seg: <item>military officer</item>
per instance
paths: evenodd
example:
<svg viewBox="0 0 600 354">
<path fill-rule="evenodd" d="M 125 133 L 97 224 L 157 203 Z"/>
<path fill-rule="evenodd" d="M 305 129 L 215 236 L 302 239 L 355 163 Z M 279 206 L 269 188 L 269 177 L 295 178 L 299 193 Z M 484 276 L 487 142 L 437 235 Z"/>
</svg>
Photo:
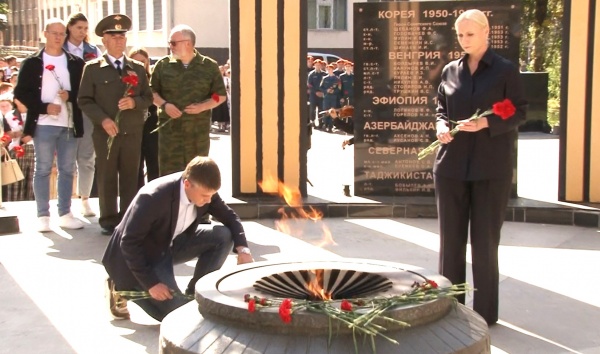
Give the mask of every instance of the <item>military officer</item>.
<svg viewBox="0 0 600 354">
<path fill-rule="evenodd" d="M 161 176 L 184 170 L 188 162 L 196 156 L 208 156 L 210 145 L 211 110 L 226 101 L 226 90 L 222 76 L 216 61 L 199 53 L 195 48 L 196 36 L 192 28 L 186 25 L 178 25 L 171 30 L 169 44 L 171 51 L 171 55 L 164 57 L 156 63 L 150 80 L 150 84 L 154 97 L 154 102 L 159 108 L 159 124 L 170 122 L 159 129 L 159 172 Z"/>
<path fill-rule="evenodd" d="M 354 82 L 353 63 L 349 61 L 346 61 L 345 66 L 345 72 L 340 75 L 341 87 L 341 92 L 342 98 L 341 103 L 347 105 L 352 105 L 354 102 L 353 95 L 354 97 L 353 85 L 354 87 Z"/>
<path fill-rule="evenodd" d="M 126 32 L 131 28 L 131 19 L 124 14 L 113 14 L 102 19 L 95 28 L 95 33 L 102 38 L 106 53 L 100 58 L 87 62 L 82 77 L 78 99 L 79 105 L 95 126 L 92 137 L 96 155 L 96 172 L 100 211 L 99 223 L 104 235 L 111 235 L 131 201 L 137 193 L 137 179 L 143 129 L 147 108 L 152 104 L 152 96 L 144 65 L 125 56 L 126 42 Z M 137 78 L 137 84 L 126 92 L 127 86 L 123 79 Z M 113 140 L 109 151 L 107 142 L 110 136 Z M 115 120 L 119 112 L 118 125 Z M 117 200 L 120 194 L 119 206 Z"/>
<path fill-rule="evenodd" d="M 328 110 L 331 108 L 340 108 L 341 88 L 341 82 L 339 78 L 333 72 L 335 68 L 335 64 L 332 63 L 327 66 L 328 75 L 323 78 L 320 85 L 320 90 L 324 93 L 323 102 L 323 110 Z M 333 123 L 332 118 L 327 114 L 324 118 L 324 124 L 326 131 L 331 132 L 333 127 Z"/>
<path fill-rule="evenodd" d="M 315 59 L 313 62 L 314 66 L 314 70 L 309 73 L 307 77 L 307 85 L 309 92 L 309 118 L 312 126 L 315 126 L 315 120 L 317 116 L 316 111 L 321 111 L 323 108 L 323 94 L 320 90 L 320 84 L 325 73 L 322 71 L 323 61 L 319 59 Z M 319 129 L 323 126 L 319 125 Z"/>
</svg>

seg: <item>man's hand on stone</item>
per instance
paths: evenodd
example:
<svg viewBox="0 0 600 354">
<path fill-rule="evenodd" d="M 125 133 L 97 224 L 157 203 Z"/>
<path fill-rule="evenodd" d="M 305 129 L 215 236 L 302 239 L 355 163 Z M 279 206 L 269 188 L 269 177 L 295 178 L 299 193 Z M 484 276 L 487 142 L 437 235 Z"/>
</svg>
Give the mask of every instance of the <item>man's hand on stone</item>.
<svg viewBox="0 0 600 354">
<path fill-rule="evenodd" d="M 251 254 L 247 254 L 240 253 L 237 257 L 237 264 L 243 264 L 255 262 Z"/>
<path fill-rule="evenodd" d="M 168 300 L 173 298 L 171 291 L 166 285 L 162 283 L 158 283 L 149 289 L 148 291 L 152 298 L 158 301 L 163 301 Z"/>
</svg>

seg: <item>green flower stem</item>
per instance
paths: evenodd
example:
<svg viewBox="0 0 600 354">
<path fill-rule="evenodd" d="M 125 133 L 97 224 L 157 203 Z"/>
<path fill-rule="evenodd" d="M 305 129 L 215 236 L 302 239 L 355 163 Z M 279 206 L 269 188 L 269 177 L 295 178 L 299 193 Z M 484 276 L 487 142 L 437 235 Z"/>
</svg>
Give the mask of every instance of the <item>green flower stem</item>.
<svg viewBox="0 0 600 354">
<path fill-rule="evenodd" d="M 166 125 L 171 122 L 172 119 L 170 117 L 169 119 L 161 124 L 155 129 L 150 132 L 150 134 L 157 132 Z"/>
<path fill-rule="evenodd" d="M 434 142 L 418 153 L 418 160 L 422 160 L 429 155 L 435 152 L 438 147 L 442 144 L 439 139 Z M 489 115 L 493 113 L 493 110 L 490 109 L 483 112 L 483 113 L 479 114 L 479 109 L 467 121 L 473 121 L 478 119 Z M 451 136 L 453 137 L 460 131 L 457 125 L 450 132 Z M 449 121 L 455 124 L 459 123 L 451 120 Z"/>
</svg>

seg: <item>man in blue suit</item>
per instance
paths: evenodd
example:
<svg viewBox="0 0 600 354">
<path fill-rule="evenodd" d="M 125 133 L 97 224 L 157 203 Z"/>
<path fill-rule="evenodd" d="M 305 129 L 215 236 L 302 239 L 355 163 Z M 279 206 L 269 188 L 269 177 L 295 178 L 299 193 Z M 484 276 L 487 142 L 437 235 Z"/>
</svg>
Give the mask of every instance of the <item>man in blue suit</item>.
<svg viewBox="0 0 600 354">
<path fill-rule="evenodd" d="M 147 291 L 152 298 L 134 301 L 151 316 L 160 321 L 170 312 L 190 301 L 189 297 L 184 296 L 179 290 L 174 277 L 173 264 L 179 264 L 198 258 L 193 276 L 184 294 L 189 295 L 195 294 L 195 284 L 203 276 L 220 268 L 233 248 L 238 255 L 238 264 L 253 262 L 240 218 L 221 198 L 217 192 L 221 185 L 220 169 L 211 158 L 197 156 L 189 162 L 184 171 L 164 176 L 150 182 L 141 189 L 132 201 L 121 222 L 115 229 L 106 250 L 102 261 L 110 277 L 106 284 L 109 295 L 111 313 L 115 319 L 129 319 L 126 301 L 116 291 Z M 199 225 L 200 218 L 207 212 L 224 225 Z"/>
</svg>

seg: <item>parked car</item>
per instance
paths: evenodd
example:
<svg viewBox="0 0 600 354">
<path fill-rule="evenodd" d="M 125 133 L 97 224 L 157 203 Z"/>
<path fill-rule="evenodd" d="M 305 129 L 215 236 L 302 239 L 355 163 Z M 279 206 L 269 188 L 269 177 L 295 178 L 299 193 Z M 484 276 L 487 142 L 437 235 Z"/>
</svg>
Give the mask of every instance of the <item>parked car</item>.
<svg viewBox="0 0 600 354">
<path fill-rule="evenodd" d="M 337 62 L 337 61 L 342 58 L 338 56 L 337 55 L 324 53 L 312 52 L 308 52 L 308 55 L 311 55 L 314 59 L 318 59 L 326 61 L 328 63 Z"/>
</svg>

